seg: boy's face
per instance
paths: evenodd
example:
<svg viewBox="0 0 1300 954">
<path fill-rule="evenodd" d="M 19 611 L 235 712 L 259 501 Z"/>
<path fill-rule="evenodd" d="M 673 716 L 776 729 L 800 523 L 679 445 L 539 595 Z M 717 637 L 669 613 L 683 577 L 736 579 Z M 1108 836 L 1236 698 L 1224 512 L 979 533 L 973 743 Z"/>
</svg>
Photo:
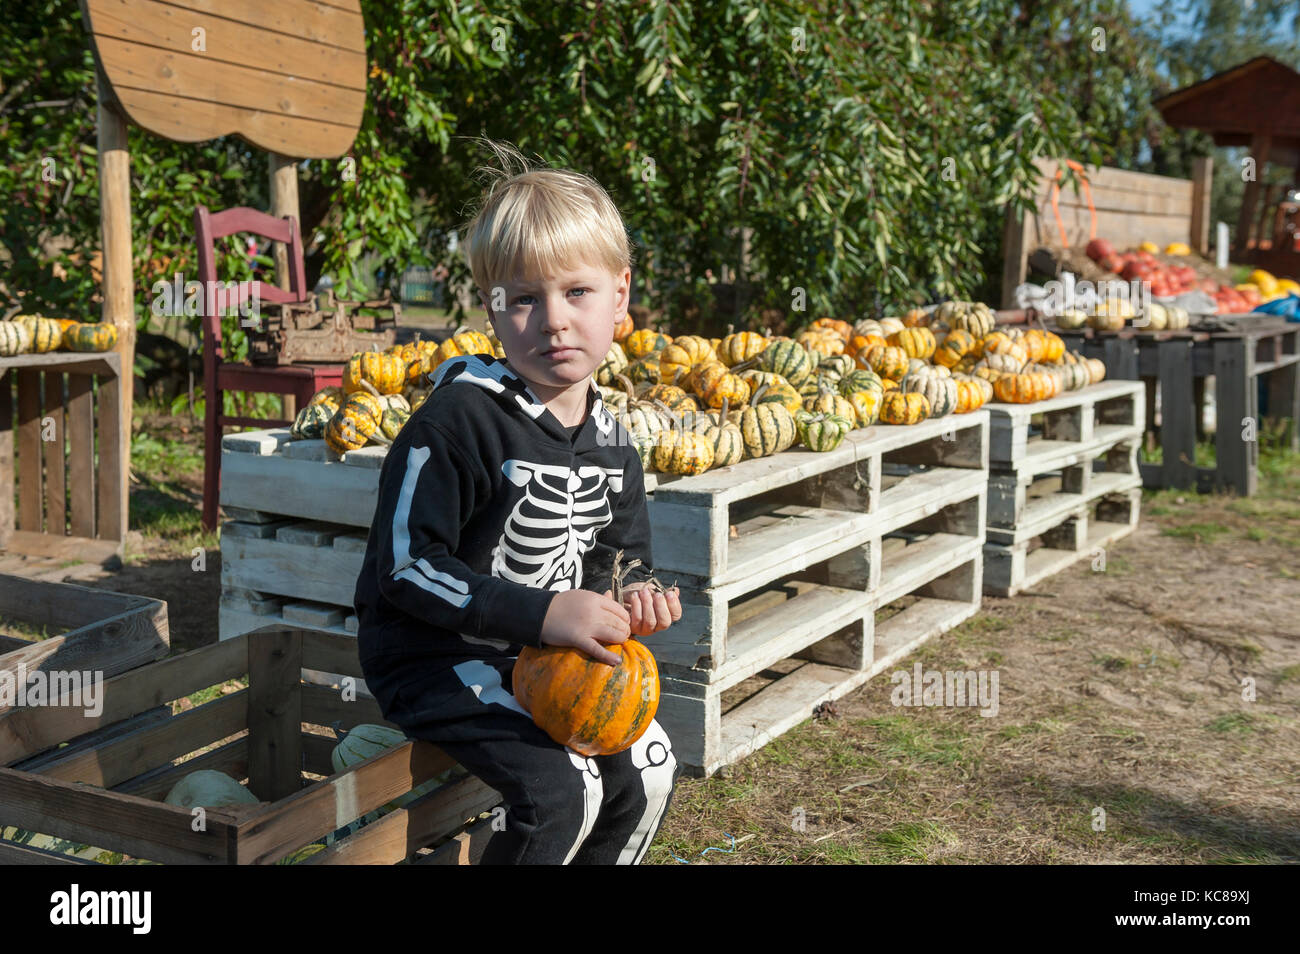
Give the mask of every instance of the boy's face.
<svg viewBox="0 0 1300 954">
<path fill-rule="evenodd" d="M 598 266 L 584 266 L 549 278 L 525 278 L 517 275 L 480 297 L 491 318 L 492 325 L 512 367 L 544 401 L 587 380 L 607 354 L 612 344 L 615 327 L 627 312 L 631 270 L 625 268 L 621 275 L 611 273 Z"/>
</svg>

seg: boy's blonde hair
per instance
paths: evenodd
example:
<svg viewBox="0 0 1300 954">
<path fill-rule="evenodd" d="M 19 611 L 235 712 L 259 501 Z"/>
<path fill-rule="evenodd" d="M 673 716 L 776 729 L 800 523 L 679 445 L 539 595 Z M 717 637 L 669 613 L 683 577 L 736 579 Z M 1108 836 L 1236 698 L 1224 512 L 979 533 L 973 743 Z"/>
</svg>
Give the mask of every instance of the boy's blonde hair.
<svg viewBox="0 0 1300 954">
<path fill-rule="evenodd" d="M 492 181 L 477 212 L 465 229 L 463 243 L 474 283 L 490 299 L 492 287 L 515 276 L 546 277 L 587 264 L 599 266 L 618 276 L 632 264 L 631 246 L 621 215 L 604 189 L 593 178 L 577 172 L 531 167 L 527 159 L 509 144 L 482 140 L 496 154 L 501 166 L 480 168 Z"/>
</svg>

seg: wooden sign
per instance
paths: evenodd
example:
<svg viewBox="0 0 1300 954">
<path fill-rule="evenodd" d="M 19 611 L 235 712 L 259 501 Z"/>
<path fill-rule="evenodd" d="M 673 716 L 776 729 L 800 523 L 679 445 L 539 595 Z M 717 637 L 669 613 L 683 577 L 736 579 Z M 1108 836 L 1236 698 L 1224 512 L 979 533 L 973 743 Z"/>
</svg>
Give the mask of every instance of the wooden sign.
<svg viewBox="0 0 1300 954">
<path fill-rule="evenodd" d="M 80 1 L 97 62 L 119 104 L 131 122 L 164 138 L 190 143 L 234 134 L 267 151 L 302 158 L 335 158 L 348 152 L 357 132 L 364 108 L 366 84 L 365 26 L 356 0 L 88 0 Z"/>
</svg>

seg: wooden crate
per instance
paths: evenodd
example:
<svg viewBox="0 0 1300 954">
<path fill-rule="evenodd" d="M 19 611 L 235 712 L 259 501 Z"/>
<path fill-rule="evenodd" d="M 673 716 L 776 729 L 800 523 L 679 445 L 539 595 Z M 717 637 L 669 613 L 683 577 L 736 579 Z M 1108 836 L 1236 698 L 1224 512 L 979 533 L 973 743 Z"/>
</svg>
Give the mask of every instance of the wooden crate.
<svg viewBox="0 0 1300 954">
<path fill-rule="evenodd" d="M 0 549 L 35 556 L 101 561 L 120 556 L 128 518 L 120 390 L 120 357 L 115 351 L 95 354 L 64 353 L 28 354 L 0 358 Z"/>
<path fill-rule="evenodd" d="M 0 573 L 0 616 L 30 628 L 44 631 L 49 637 L 31 641 L 0 634 L 0 676 L 15 681 L 22 666 L 24 672 L 95 672 L 107 678 L 167 656 L 170 644 L 166 602 L 143 597 L 116 593 L 69 584 L 32 580 Z M 8 709 L 0 703 L 0 715 Z"/>
<path fill-rule="evenodd" d="M 338 691 L 301 682 L 303 667 L 361 676 L 353 639 L 299 628 L 273 626 L 116 676 L 106 682 L 102 714 L 93 718 L 64 709 L 23 709 L 0 715 L 0 823 L 158 862 L 188 864 L 271 864 L 317 841 L 456 767 L 452 759 L 429 743 L 409 741 L 337 774 L 329 763 L 334 738 L 323 731 L 329 725 L 385 724 L 375 702 L 362 696 L 346 702 Z M 462 837 L 468 824 L 499 803 L 499 795 L 470 775 L 450 780 L 335 842 L 303 864 L 392 864 L 447 843 L 430 861 L 470 860 L 481 847 Z M 196 769 L 219 769 L 244 783 L 263 800 L 260 804 L 207 810 L 205 830 L 193 831 L 191 812 L 160 801 L 178 780 Z M 134 722 L 164 703 L 248 674 L 248 687 L 148 724 Z M 80 863 L 77 859 L 0 841 L 0 861 L 11 863 Z M 93 743 L 32 761 L 33 755 L 90 732 Z"/>
<path fill-rule="evenodd" d="M 708 774 L 743 757 L 810 716 L 818 703 L 843 696 L 927 640 L 973 614 L 979 606 L 987 479 L 987 416 L 982 413 L 935 420 L 913 428 L 877 427 L 854 433 L 853 445 L 840 457 L 793 453 L 789 471 L 774 469 L 782 455 L 731 467 L 737 482 L 752 470 L 752 485 L 705 483 L 710 474 L 659 488 L 652 515 L 662 499 L 697 501 L 698 518 L 680 517 L 675 525 L 705 527 L 719 522 L 728 528 L 722 576 L 711 580 L 688 576 L 695 583 L 683 590 L 683 620 L 648 641 L 659 660 L 663 687 L 658 718 L 673 738 L 676 756 L 688 769 Z M 656 535 L 656 572 L 664 577 L 680 553 L 700 566 L 711 556 L 708 548 L 662 548 Z M 799 525 L 803 518 L 840 527 L 823 538 Z M 746 543 L 749 532 L 765 535 L 761 547 Z M 901 609 L 878 627 L 876 614 Z M 743 517 L 732 536 L 730 520 Z M 664 524 L 651 517 L 657 535 Z"/>
</svg>

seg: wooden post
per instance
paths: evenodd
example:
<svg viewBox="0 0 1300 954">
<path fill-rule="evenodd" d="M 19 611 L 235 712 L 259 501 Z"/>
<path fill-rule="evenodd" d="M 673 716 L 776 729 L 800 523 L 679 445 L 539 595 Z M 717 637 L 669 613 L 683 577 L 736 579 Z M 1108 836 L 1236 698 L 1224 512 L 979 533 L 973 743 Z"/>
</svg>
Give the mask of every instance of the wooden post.
<svg viewBox="0 0 1300 954">
<path fill-rule="evenodd" d="M 1188 243 L 1193 251 L 1204 257 L 1208 257 L 1208 242 L 1213 174 L 1213 157 L 1198 157 L 1193 162 L 1193 193 L 1190 232 Z"/>
<path fill-rule="evenodd" d="M 1261 181 L 1264 175 L 1271 146 L 1271 133 L 1255 133 L 1252 138 L 1251 155 L 1255 161 L 1254 178 L 1246 183 L 1239 218 L 1234 250 L 1239 257 L 1248 247 L 1251 229 Z"/>
<path fill-rule="evenodd" d="M 122 447 L 117 459 L 121 474 L 121 487 L 128 487 L 134 382 L 133 363 L 136 335 L 135 321 L 130 193 L 130 160 L 127 143 L 127 126 L 125 116 L 118 108 L 106 79 L 97 72 L 98 94 L 97 120 L 99 164 L 102 248 L 102 322 L 114 324 L 118 333 L 118 342 L 115 348 L 121 359 L 119 398 L 122 410 L 120 417 Z"/>
<path fill-rule="evenodd" d="M 300 240 L 305 243 L 299 211 L 299 201 L 297 167 L 294 159 L 275 153 L 268 153 L 270 180 L 271 215 L 280 218 L 289 214 L 299 220 Z M 273 248 L 277 286 L 286 291 L 290 289 L 290 266 L 287 245 L 275 241 Z M 295 395 L 288 393 L 281 395 L 283 417 L 292 420 L 297 412 L 297 403 Z"/>
<path fill-rule="evenodd" d="M 1027 260 L 1029 255 L 1034 225 L 1029 214 L 1016 211 L 1014 205 L 1008 205 L 1005 213 L 1004 236 L 1004 268 L 1002 284 L 1002 309 L 1009 309 L 1015 307 L 1014 291 L 1017 286 L 1025 282 L 1027 271 Z"/>
</svg>

